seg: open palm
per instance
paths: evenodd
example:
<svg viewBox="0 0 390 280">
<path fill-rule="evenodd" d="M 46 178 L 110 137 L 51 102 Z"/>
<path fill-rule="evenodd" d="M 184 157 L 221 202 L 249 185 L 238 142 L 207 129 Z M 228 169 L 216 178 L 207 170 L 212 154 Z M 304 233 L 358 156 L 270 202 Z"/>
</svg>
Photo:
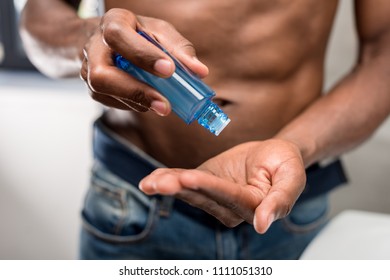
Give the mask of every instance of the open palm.
<svg viewBox="0 0 390 280">
<path fill-rule="evenodd" d="M 210 159 L 195 169 L 180 169 L 164 168 L 158 169 L 143 179 L 140 183 L 141 190 L 148 194 L 174 195 L 190 204 L 203 210 L 214 216 L 227 226 L 233 227 L 244 221 L 253 224 L 256 231 L 260 233 L 266 232 L 272 222 L 287 215 L 304 188 L 306 179 L 304 167 L 300 153 L 296 146 L 286 141 L 272 139 L 267 141 L 248 142 L 234 147 Z"/>
</svg>

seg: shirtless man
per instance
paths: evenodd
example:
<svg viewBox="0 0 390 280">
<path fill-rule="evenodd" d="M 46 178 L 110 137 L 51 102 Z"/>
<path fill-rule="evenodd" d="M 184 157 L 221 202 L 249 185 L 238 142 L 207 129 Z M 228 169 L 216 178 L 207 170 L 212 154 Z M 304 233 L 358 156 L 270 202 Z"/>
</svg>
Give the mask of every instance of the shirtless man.
<svg viewBox="0 0 390 280">
<path fill-rule="evenodd" d="M 81 75 L 94 99 L 108 108 L 95 125 L 94 151 L 96 160 L 91 187 L 87 196 L 83 212 L 84 226 L 81 239 L 81 258 L 196 258 L 296 258 L 323 225 L 326 208 L 326 191 L 345 181 L 338 164 L 328 170 L 315 163 L 327 158 L 337 156 L 364 141 L 387 116 L 390 110 L 390 85 L 388 81 L 390 70 L 390 1 L 355 0 L 357 30 L 360 42 L 358 59 L 355 68 L 329 92 L 323 95 L 323 78 L 326 47 L 338 4 L 337 0 L 321 1 L 299 0 L 294 1 L 236 0 L 217 1 L 191 0 L 105 1 L 105 14 L 100 18 L 80 19 L 76 12 L 79 0 L 29 0 L 24 10 L 21 25 L 21 34 L 31 61 L 44 73 L 53 77 Z M 168 56 L 137 34 L 136 30 L 143 30 L 152 36 L 191 70 L 202 78 L 217 94 L 215 101 L 232 120 L 218 138 L 196 124 L 188 126 L 171 112 L 169 102 L 151 87 L 139 82 L 113 65 L 112 56 L 116 51 L 140 67 L 158 76 L 169 77 L 174 71 L 174 65 Z"/>
</svg>

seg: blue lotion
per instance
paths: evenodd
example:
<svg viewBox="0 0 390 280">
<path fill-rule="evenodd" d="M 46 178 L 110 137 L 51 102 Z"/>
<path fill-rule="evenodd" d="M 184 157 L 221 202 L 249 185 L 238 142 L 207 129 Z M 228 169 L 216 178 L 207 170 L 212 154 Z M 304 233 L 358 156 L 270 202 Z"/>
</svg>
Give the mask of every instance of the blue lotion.
<svg viewBox="0 0 390 280">
<path fill-rule="evenodd" d="M 116 66 L 130 74 L 139 80 L 153 87 L 168 99 L 174 112 L 188 124 L 197 119 L 200 124 L 214 134 L 218 136 L 223 129 L 227 126 L 230 120 L 226 114 L 214 103 L 211 100 L 215 95 L 214 91 L 209 88 L 202 80 L 188 70 L 170 54 L 159 44 L 144 32 L 141 31 L 138 33 L 169 55 L 175 63 L 176 69 L 173 75 L 168 78 L 161 78 L 150 73 L 136 66 L 124 58 L 120 55 L 115 56 L 115 62 Z"/>
</svg>

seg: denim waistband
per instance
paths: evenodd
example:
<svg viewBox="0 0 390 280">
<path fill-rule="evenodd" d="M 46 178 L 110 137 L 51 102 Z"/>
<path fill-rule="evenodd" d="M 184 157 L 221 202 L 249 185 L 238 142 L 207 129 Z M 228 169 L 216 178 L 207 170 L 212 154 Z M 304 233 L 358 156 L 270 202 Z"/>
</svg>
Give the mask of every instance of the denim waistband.
<svg viewBox="0 0 390 280">
<path fill-rule="evenodd" d="M 136 187 L 138 186 L 140 180 L 157 168 L 165 166 L 154 159 L 133 144 L 129 143 L 109 130 L 102 122 L 100 118 L 94 123 L 93 148 L 93 153 L 95 158 L 109 170 L 116 175 Z M 336 160 L 326 166 L 322 166 L 315 164 L 307 169 L 307 184 L 297 203 L 302 202 L 306 200 L 326 193 L 340 185 L 346 183 L 347 179 L 340 160 Z M 199 209 L 191 206 L 179 200 L 175 200 L 174 205 L 177 209 L 190 215 L 204 218 L 212 216 Z M 213 216 L 210 222 L 215 223 Z"/>
<path fill-rule="evenodd" d="M 304 201 L 308 199 L 322 195 L 329 192 L 334 189 L 348 182 L 342 163 L 340 159 L 335 159 L 334 161 L 324 166 L 317 164 L 313 165 L 306 169 L 307 180 L 305 188 L 298 200 L 297 203 Z"/>
</svg>

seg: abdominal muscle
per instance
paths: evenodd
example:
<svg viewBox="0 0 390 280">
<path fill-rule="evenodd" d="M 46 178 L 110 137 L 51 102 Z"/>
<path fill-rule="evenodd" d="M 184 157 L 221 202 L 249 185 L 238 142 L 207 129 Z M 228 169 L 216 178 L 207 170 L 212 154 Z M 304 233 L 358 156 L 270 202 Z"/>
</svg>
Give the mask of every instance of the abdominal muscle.
<svg viewBox="0 0 390 280">
<path fill-rule="evenodd" d="M 199 59 L 209 67 L 210 75 L 204 80 L 216 93 L 215 101 L 231 119 L 231 123 L 216 137 L 195 122 L 188 126 L 173 113 L 166 117 L 160 117 L 152 112 L 138 113 L 109 109 L 104 119 L 107 126 L 126 139 L 138 146 L 154 158 L 169 167 L 192 168 L 223 151 L 243 142 L 270 138 L 321 95 L 324 57 L 326 43 L 332 23 L 337 1 L 321 1 L 299 0 L 293 1 L 296 8 L 281 9 L 291 1 L 274 1 L 272 7 L 263 7 L 271 1 L 253 0 L 239 1 L 229 0 L 223 1 L 183 0 L 157 1 L 131 1 L 107 0 L 106 7 L 120 7 L 130 9 L 134 13 L 166 20 L 174 25 L 180 33 L 192 42 L 196 48 Z M 235 3 L 247 3 L 235 9 L 228 8 Z M 176 4 L 173 14 L 167 7 Z M 185 14 L 186 9 L 191 9 L 191 14 Z M 194 23 L 198 23 L 198 28 L 194 28 Z M 315 7 L 310 7 L 314 1 Z"/>
</svg>

